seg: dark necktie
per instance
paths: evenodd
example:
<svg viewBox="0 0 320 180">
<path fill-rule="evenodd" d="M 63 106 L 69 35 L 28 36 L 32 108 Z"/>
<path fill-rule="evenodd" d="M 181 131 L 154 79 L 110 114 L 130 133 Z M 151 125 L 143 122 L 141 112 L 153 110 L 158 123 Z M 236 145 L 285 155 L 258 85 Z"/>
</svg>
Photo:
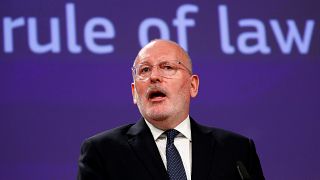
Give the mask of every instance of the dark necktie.
<svg viewBox="0 0 320 180">
<path fill-rule="evenodd" d="M 180 132 L 174 129 L 170 129 L 165 132 L 167 136 L 166 154 L 167 164 L 167 170 L 169 177 L 170 180 L 187 180 L 187 179 L 184 167 L 182 161 L 182 160 L 178 151 L 174 145 L 174 139 L 179 133 Z"/>
</svg>

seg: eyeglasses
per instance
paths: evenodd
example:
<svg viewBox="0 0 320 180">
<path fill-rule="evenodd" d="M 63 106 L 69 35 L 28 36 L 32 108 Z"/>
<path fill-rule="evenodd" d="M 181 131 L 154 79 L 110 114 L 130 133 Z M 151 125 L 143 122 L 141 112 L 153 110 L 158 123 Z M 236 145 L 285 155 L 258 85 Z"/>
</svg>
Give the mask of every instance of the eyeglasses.
<svg viewBox="0 0 320 180">
<path fill-rule="evenodd" d="M 133 76 L 136 78 L 140 79 L 138 80 L 143 80 L 148 79 L 151 75 L 154 67 L 156 66 L 158 71 L 159 75 L 166 78 L 171 78 L 176 74 L 179 69 L 184 70 L 186 70 L 190 75 L 192 74 L 191 70 L 186 67 L 182 62 L 175 60 L 171 60 L 173 61 L 162 61 L 154 65 L 152 65 L 145 63 L 139 64 L 132 67 Z"/>
</svg>

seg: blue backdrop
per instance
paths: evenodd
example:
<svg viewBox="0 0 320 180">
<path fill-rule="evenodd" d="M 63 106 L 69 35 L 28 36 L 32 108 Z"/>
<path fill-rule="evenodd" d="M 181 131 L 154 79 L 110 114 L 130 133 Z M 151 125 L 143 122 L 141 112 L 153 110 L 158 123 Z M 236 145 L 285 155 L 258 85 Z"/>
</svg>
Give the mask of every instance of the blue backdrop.
<svg viewBox="0 0 320 180">
<path fill-rule="evenodd" d="M 94 0 L 90 1 L 34 0 L 29 1 L 1 0 L 0 5 L 0 130 L 1 143 L 0 179 L 13 180 L 27 179 L 38 180 L 64 180 L 75 179 L 81 142 L 86 138 L 104 130 L 126 123 L 132 123 L 141 117 L 132 101 L 130 85 L 132 81 L 130 68 L 139 49 L 150 40 L 157 38 L 170 39 L 179 43 L 189 52 L 194 64 L 194 72 L 200 75 L 200 89 L 198 97 L 192 101 L 191 116 L 203 124 L 228 129 L 253 138 L 267 179 L 288 179 L 292 180 L 311 179 L 320 179 L 319 163 L 320 140 L 320 110 L 320 70 L 320 30 L 319 1 L 312 0 L 226 1 L 219 0 L 187 1 L 110 1 Z"/>
</svg>

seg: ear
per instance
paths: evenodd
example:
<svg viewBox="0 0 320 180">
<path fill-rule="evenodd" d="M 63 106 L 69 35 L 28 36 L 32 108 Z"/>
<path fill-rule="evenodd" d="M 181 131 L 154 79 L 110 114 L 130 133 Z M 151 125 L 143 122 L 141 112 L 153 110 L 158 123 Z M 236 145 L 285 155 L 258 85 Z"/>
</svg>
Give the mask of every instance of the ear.
<svg viewBox="0 0 320 180">
<path fill-rule="evenodd" d="M 135 86 L 134 82 L 132 83 L 131 84 L 132 93 L 133 99 L 133 103 L 136 104 L 137 104 L 137 99 L 136 101 L 137 97 L 137 94 L 135 90 Z"/>
<path fill-rule="evenodd" d="M 199 85 L 199 79 L 198 75 L 192 75 L 191 78 L 191 83 L 190 94 L 192 98 L 196 97 L 198 93 Z"/>
</svg>

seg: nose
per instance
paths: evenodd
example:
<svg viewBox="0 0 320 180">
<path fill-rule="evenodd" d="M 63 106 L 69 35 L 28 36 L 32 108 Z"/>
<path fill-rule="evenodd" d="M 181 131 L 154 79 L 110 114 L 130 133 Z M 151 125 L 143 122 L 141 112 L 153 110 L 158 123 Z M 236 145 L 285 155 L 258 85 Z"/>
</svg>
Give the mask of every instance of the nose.
<svg viewBox="0 0 320 180">
<path fill-rule="evenodd" d="M 154 67 L 151 72 L 150 77 L 151 78 L 149 78 L 151 82 L 160 82 L 162 81 L 162 77 L 160 72 L 158 68 L 158 66 L 154 66 Z"/>
</svg>

